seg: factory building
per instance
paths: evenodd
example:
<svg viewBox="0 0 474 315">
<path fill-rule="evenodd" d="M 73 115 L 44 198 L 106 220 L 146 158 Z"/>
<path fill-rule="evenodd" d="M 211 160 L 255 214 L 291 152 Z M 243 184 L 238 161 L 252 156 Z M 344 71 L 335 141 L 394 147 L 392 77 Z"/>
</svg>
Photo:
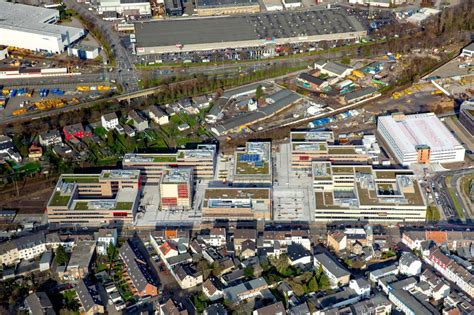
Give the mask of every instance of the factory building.
<svg viewBox="0 0 474 315">
<path fill-rule="evenodd" d="M 98 7 L 98 13 L 103 15 L 107 12 L 115 12 L 120 15 L 127 16 L 139 16 L 143 17 L 150 16 L 151 18 L 151 6 L 149 1 L 145 0 L 100 0 Z"/>
<path fill-rule="evenodd" d="M 105 170 L 98 174 L 63 174 L 59 179 L 47 205 L 48 223 L 55 223 L 70 226 L 79 226 L 81 225 L 90 226 L 117 225 L 132 224 L 134 216 L 138 207 L 140 192 L 140 186 L 139 182 L 140 172 L 137 170 Z"/>
<path fill-rule="evenodd" d="M 369 165 L 336 165 L 329 162 L 313 162 L 313 184 L 316 202 L 315 217 L 316 222 L 353 221 L 364 221 L 374 223 L 425 222 L 426 204 L 418 181 L 412 170 L 396 169 L 375 169 Z"/>
<path fill-rule="evenodd" d="M 62 53 L 68 46 L 77 41 L 85 35 L 85 30 L 80 28 L 58 25 L 54 25 L 59 19 L 59 11 L 55 9 L 49 9 L 0 1 L 0 45 L 10 46 L 35 51 L 45 51 L 53 53 Z"/>
<path fill-rule="evenodd" d="M 200 16 L 224 15 L 239 14 L 245 14 L 256 13 L 260 12 L 260 6 L 258 0 L 196 0 L 196 13 Z"/>
<path fill-rule="evenodd" d="M 142 181 L 148 184 L 158 184 L 164 172 L 170 167 L 177 168 L 192 168 L 193 172 L 193 178 L 198 179 L 212 179 L 214 176 L 216 153 L 216 145 L 201 144 L 195 149 L 181 149 L 174 153 L 133 154 L 125 154 L 122 164 L 125 169 L 136 169 L 141 171 Z"/>
<path fill-rule="evenodd" d="M 272 207 L 271 188 L 266 188 L 228 187 L 207 187 L 204 194 L 204 199 L 202 209 L 202 215 L 204 220 L 226 219 L 231 220 L 270 220 L 272 217 Z"/>
<path fill-rule="evenodd" d="M 474 101 L 464 101 L 461 105 L 460 109 L 459 120 L 464 127 L 468 130 L 470 134 L 474 136 Z"/>
<path fill-rule="evenodd" d="M 192 208 L 193 192 L 193 181 L 192 174 L 193 172 L 191 168 L 185 168 L 181 169 L 170 169 L 166 171 L 161 180 L 160 187 L 160 206 L 161 210 L 189 210 Z"/>
<path fill-rule="evenodd" d="M 465 149 L 443 124 L 435 114 L 431 113 L 407 115 L 401 113 L 397 113 L 390 116 L 379 117 L 377 131 L 389 147 L 400 164 L 405 165 L 409 165 L 413 163 L 420 163 L 424 164 L 433 162 L 444 163 L 464 161 Z"/>
<path fill-rule="evenodd" d="M 136 44 L 136 55 L 143 55 L 182 52 L 208 51 L 219 49 L 246 48 L 251 47 L 264 47 L 268 45 L 280 45 L 326 41 L 358 39 L 367 35 L 366 29 L 352 16 L 348 16 L 340 9 L 318 9 L 301 11 L 268 12 L 264 13 L 204 18 L 173 19 L 135 24 Z M 200 35 L 198 36 L 188 30 L 193 30 Z"/>
</svg>

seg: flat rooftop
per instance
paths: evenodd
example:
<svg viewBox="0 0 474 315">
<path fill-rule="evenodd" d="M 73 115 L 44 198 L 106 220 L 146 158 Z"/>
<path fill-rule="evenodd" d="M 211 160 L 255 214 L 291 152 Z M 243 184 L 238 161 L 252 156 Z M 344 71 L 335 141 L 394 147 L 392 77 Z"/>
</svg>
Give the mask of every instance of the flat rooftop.
<svg viewBox="0 0 474 315">
<path fill-rule="evenodd" d="M 171 20 L 140 23 L 135 23 L 136 47 L 143 47 L 173 46 L 179 43 L 183 45 L 245 41 L 272 38 L 276 39 L 350 32 L 365 31 L 361 24 L 353 17 L 347 16 L 343 10 L 336 8 L 302 11 L 292 11 L 252 14 L 248 15 L 204 18 L 175 19 Z"/>
<path fill-rule="evenodd" d="M 187 183 L 191 180 L 192 169 L 184 168 L 182 169 L 172 169 L 167 172 L 163 175 L 162 182 L 163 183 L 169 184 L 176 183 Z"/>
<path fill-rule="evenodd" d="M 258 0 L 196 0 L 196 9 L 217 8 L 233 7 L 240 6 L 252 6 L 259 5 L 259 4 Z"/>
<path fill-rule="evenodd" d="M 82 29 L 74 27 L 50 24 L 54 19 L 54 17 L 60 15 L 56 9 L 49 9 L 27 5 L 5 2 L 0 1 L 0 28 L 15 30 L 48 36 L 65 36 L 68 31 L 71 37 L 77 33 L 82 32 Z"/>
<path fill-rule="evenodd" d="M 397 135 L 393 138 L 402 153 L 412 153 L 416 152 L 415 146 L 420 145 L 427 145 L 431 148 L 431 152 L 452 150 L 456 147 L 461 149 L 461 145 L 448 130 L 434 113 L 421 114 L 405 115 L 403 119 L 396 119 L 392 116 L 384 116 L 378 118 L 378 123 L 383 125 L 391 135 Z"/>
<path fill-rule="evenodd" d="M 406 206 L 425 207 L 425 202 L 418 181 L 412 171 L 400 169 L 374 169 L 370 166 L 364 165 L 333 165 L 328 162 L 313 162 L 313 174 L 314 184 L 318 186 L 322 185 L 326 188 L 319 188 L 315 190 L 317 209 L 356 209 L 360 207 L 379 205 L 384 206 Z M 346 180 L 344 184 L 340 182 L 336 185 L 334 183 L 340 175 L 346 179 L 352 177 L 353 181 Z M 333 184 L 327 184 L 329 180 Z"/>
<path fill-rule="evenodd" d="M 270 188 L 248 188 L 236 187 L 234 188 L 206 188 L 205 193 L 205 199 L 250 199 L 248 198 L 255 199 L 270 199 L 271 192 Z"/>
</svg>

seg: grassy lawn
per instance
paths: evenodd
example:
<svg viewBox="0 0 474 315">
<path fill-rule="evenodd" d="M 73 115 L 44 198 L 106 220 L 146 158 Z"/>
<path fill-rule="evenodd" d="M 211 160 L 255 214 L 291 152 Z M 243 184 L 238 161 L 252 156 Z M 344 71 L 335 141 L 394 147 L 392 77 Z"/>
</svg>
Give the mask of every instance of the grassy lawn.
<svg viewBox="0 0 474 315">
<path fill-rule="evenodd" d="M 53 197 L 51 201 L 50 206 L 66 206 L 69 201 L 71 197 L 72 196 L 61 196 L 60 192 L 56 192 Z"/>
<path fill-rule="evenodd" d="M 115 209 L 116 210 L 127 210 L 131 209 L 131 208 L 133 204 L 132 202 L 117 202 Z"/>
<path fill-rule="evenodd" d="M 75 210 L 87 210 L 89 209 L 88 204 L 87 202 L 77 202 L 75 208 Z"/>
<path fill-rule="evenodd" d="M 72 182 L 81 183 L 97 183 L 99 182 L 99 178 L 97 177 L 84 177 L 79 176 L 75 177 L 63 177 L 63 181 L 67 183 L 74 183 Z"/>
<path fill-rule="evenodd" d="M 455 195 L 453 191 L 450 188 L 449 191 L 451 198 L 452 199 L 454 204 L 459 217 L 462 221 L 464 219 L 464 215 L 461 207 L 457 200 Z"/>
<path fill-rule="evenodd" d="M 426 217 L 427 221 L 431 222 L 432 221 L 438 221 L 441 219 L 441 215 L 439 209 L 434 205 L 429 205 L 426 212 Z"/>
<path fill-rule="evenodd" d="M 154 157 L 153 161 L 156 162 L 176 162 L 176 157 L 174 156 L 157 156 L 155 157 Z"/>
</svg>

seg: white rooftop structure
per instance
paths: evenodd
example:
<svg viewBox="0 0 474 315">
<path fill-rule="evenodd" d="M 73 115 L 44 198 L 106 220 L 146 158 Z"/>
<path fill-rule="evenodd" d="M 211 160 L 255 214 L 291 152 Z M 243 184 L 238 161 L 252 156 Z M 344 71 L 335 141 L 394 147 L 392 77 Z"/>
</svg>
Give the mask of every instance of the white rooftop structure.
<svg viewBox="0 0 474 315">
<path fill-rule="evenodd" d="M 38 51 L 40 50 L 56 53 L 64 52 L 65 48 L 85 35 L 84 29 L 53 24 L 59 20 L 59 12 L 58 10 L 0 1 L 0 45 L 10 46 Z"/>
<path fill-rule="evenodd" d="M 464 160 L 465 149 L 443 124 L 434 113 L 427 113 L 410 115 L 396 114 L 389 116 L 378 117 L 378 131 L 382 136 L 389 146 L 399 162 L 405 166 L 418 161 L 420 147 L 429 149 L 429 162 L 438 162 L 442 163 L 462 161 Z"/>
</svg>

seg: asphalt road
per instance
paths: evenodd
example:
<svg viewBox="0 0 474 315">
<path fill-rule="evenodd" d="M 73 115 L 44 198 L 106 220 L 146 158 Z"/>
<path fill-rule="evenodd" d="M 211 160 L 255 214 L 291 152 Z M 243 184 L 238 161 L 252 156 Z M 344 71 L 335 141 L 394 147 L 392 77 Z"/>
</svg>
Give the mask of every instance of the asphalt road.
<svg viewBox="0 0 474 315">
<path fill-rule="evenodd" d="M 453 212 L 456 217 L 457 215 L 455 203 L 449 191 L 450 188 L 453 191 L 455 200 L 460 206 L 462 210 L 464 217 L 464 221 L 471 222 L 471 214 L 469 210 L 468 205 L 466 205 L 461 197 L 461 193 L 458 189 L 457 183 L 460 178 L 465 175 L 474 173 L 474 169 L 465 169 L 453 171 L 450 171 L 439 173 L 432 179 L 436 184 L 438 188 L 439 198 L 437 201 L 443 210 L 446 216 L 449 214 L 453 214 Z M 449 189 L 447 184 L 446 180 L 448 176 L 452 176 L 451 180 L 449 184 Z"/>
<path fill-rule="evenodd" d="M 129 54 L 121 43 L 121 41 L 118 33 L 113 30 L 113 24 L 103 20 L 97 15 L 93 11 L 89 11 L 87 6 L 80 4 L 73 0 L 64 0 L 63 2 L 70 8 L 75 11 L 85 19 L 93 23 L 104 35 L 105 39 L 110 45 L 116 60 L 117 66 L 114 70 L 114 73 L 117 79 L 117 82 L 121 84 L 127 92 L 135 91 L 139 89 L 138 83 L 139 79 L 139 75 L 131 59 Z"/>
</svg>

